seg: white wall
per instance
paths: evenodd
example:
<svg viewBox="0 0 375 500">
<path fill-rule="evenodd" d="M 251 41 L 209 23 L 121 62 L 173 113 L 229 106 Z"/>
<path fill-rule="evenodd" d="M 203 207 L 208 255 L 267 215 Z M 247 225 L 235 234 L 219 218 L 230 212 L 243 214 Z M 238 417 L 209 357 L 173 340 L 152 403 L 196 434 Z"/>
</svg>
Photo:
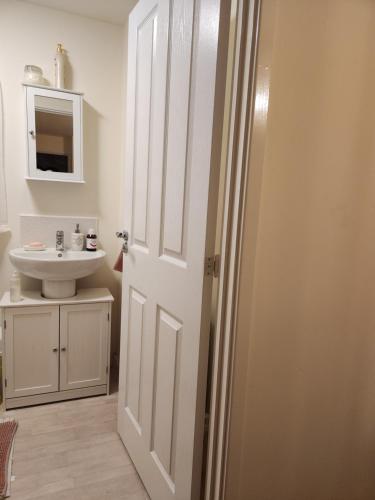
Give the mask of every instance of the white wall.
<svg viewBox="0 0 375 500">
<path fill-rule="evenodd" d="M 55 215 L 99 216 L 99 239 L 107 255 L 106 264 L 96 275 L 81 281 L 81 286 L 108 286 L 114 295 L 117 302 L 114 309 L 113 336 L 112 346 L 116 351 L 118 342 L 121 276 L 111 270 L 120 246 L 113 233 L 121 227 L 120 216 L 122 112 L 124 29 L 119 26 L 13 0 L 0 0 L 0 80 L 3 89 L 5 133 L 5 169 L 7 185 L 8 215 L 11 235 L 0 235 L 0 295 L 7 289 L 12 269 L 7 256 L 8 250 L 19 245 L 19 213 Z M 85 185 L 31 181 L 24 181 L 26 166 L 24 99 L 22 84 L 24 64 L 34 64 L 42 67 L 45 77 L 53 83 L 53 61 L 56 45 L 61 41 L 68 52 L 70 67 L 68 79 L 74 89 L 84 92 L 84 155 Z M 38 281 L 25 280 L 24 285 L 28 287 L 40 286 Z"/>
</svg>

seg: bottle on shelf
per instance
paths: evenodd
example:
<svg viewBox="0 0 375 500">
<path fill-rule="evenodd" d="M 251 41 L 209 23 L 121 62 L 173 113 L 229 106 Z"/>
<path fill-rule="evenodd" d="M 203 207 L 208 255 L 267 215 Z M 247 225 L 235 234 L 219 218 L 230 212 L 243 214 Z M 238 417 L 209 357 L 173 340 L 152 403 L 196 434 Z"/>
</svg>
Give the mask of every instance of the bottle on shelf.
<svg viewBox="0 0 375 500">
<path fill-rule="evenodd" d="M 65 61 L 64 50 L 62 46 L 62 44 L 58 44 L 54 60 L 55 64 L 55 87 L 60 89 L 64 89 L 65 87 Z"/>
</svg>

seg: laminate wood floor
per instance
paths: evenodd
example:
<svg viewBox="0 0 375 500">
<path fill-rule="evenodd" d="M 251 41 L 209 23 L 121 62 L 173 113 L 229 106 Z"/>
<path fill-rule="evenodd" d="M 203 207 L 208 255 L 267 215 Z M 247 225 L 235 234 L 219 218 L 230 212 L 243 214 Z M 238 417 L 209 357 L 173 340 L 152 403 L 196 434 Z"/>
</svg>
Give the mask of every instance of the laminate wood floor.
<svg viewBox="0 0 375 500">
<path fill-rule="evenodd" d="M 15 443 L 12 472 L 15 478 L 11 486 L 11 500 L 26 500 L 30 499 L 47 500 L 142 500 L 149 499 L 134 467 L 116 431 L 117 395 L 110 395 L 39 406 L 5 412 L 5 416 L 14 416 L 19 422 Z"/>
</svg>

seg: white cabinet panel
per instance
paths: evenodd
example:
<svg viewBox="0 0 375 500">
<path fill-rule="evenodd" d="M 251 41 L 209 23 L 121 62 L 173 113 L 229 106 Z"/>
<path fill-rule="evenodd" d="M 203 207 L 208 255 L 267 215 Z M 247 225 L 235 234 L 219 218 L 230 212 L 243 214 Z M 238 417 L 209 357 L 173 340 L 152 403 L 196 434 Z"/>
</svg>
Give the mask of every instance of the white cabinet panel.
<svg viewBox="0 0 375 500">
<path fill-rule="evenodd" d="M 108 348 L 109 324 L 109 305 L 100 303 L 94 304 L 68 305 L 60 307 L 60 390 L 67 390 L 107 384 Z"/>
<path fill-rule="evenodd" d="M 54 306 L 33 308 L 29 307 L 5 310 L 6 327 L 5 331 L 6 391 L 6 397 L 9 398 L 53 392 L 58 390 L 58 378 L 59 361 L 58 357 L 59 339 L 59 306 Z"/>
</svg>

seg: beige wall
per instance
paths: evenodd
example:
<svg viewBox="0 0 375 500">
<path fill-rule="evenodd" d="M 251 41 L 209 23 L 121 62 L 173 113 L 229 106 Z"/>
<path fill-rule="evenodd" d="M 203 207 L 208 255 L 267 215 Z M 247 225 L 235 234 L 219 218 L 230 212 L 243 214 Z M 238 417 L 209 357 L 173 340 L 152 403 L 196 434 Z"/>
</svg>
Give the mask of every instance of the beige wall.
<svg viewBox="0 0 375 500">
<path fill-rule="evenodd" d="M 264 0 L 261 33 L 261 76 L 269 63 L 271 83 L 268 120 L 263 161 L 262 141 L 255 140 L 249 182 L 241 282 L 239 327 L 237 343 L 227 500 L 373 500 L 375 496 L 375 121 L 375 2 L 368 0 Z M 274 30 L 269 29 L 272 5 L 276 5 Z M 274 41 L 272 59 L 264 56 Z"/>
<path fill-rule="evenodd" d="M 121 148 L 124 31 L 123 27 L 13 0 L 0 0 L 0 80 L 3 87 L 5 132 L 5 167 L 7 186 L 9 224 L 12 230 L 11 236 L 0 235 L 0 294 L 8 288 L 12 268 L 8 260 L 7 251 L 19 244 L 19 214 L 68 215 L 99 216 L 100 241 L 107 254 L 106 265 L 94 276 L 81 281 L 81 286 L 108 286 L 117 299 L 114 312 L 113 336 L 115 349 L 117 348 L 119 329 L 119 299 L 121 283 L 120 278 L 111 269 L 119 250 L 119 244 L 113 233 L 120 228 L 120 198 L 122 173 Z M 68 51 L 69 61 L 68 83 L 72 83 L 74 89 L 84 92 L 84 157 L 85 185 L 51 182 L 25 181 L 26 163 L 24 97 L 22 85 L 24 64 L 35 64 L 42 67 L 46 78 L 53 83 L 53 60 L 57 42 L 62 42 Z M 29 281 L 26 286 L 39 286 L 38 282 Z"/>
</svg>

